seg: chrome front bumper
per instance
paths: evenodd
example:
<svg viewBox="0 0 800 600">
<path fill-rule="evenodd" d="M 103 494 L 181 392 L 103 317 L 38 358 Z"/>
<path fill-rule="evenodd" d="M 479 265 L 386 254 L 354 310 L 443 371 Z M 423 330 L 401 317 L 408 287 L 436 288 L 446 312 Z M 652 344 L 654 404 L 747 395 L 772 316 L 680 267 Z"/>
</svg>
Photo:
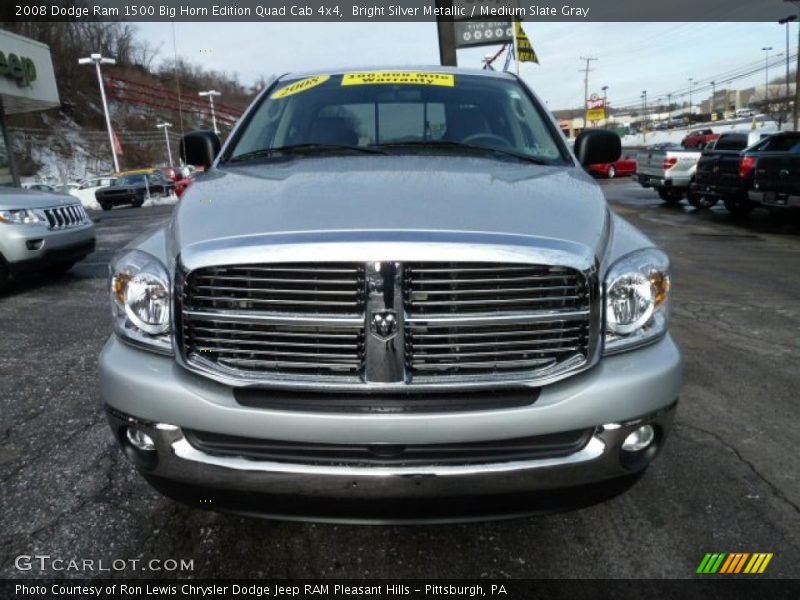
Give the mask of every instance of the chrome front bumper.
<svg viewBox="0 0 800 600">
<path fill-rule="evenodd" d="M 617 480 L 628 482 L 632 476 L 644 470 L 662 448 L 671 424 L 677 402 L 658 412 L 625 422 L 599 425 L 584 448 L 566 456 L 497 463 L 415 466 L 334 466 L 277 462 L 208 454 L 191 445 L 179 426 L 143 421 L 111 409 L 106 410 L 110 425 L 127 456 L 156 488 L 168 495 L 193 506 L 274 518 L 343 521 L 393 522 L 398 521 L 457 521 L 556 510 L 589 504 L 608 497 L 605 483 Z M 644 424 L 652 424 L 656 430 L 656 440 L 649 448 L 634 455 L 621 450 L 622 441 L 633 431 Z M 148 454 L 134 449 L 124 436 L 127 426 L 142 429 L 154 440 L 156 449 Z M 468 499 L 470 510 L 466 514 L 458 504 L 459 499 Z M 591 491 L 601 491 L 596 500 Z"/>
</svg>

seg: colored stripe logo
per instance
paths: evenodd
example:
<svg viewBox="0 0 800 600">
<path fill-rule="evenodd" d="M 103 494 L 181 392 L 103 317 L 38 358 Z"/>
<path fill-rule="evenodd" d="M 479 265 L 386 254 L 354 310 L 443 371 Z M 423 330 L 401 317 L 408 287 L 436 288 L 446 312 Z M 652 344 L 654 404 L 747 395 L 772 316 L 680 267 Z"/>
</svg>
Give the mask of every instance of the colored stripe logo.
<svg viewBox="0 0 800 600">
<path fill-rule="evenodd" d="M 773 553 L 706 553 L 696 571 L 699 574 L 763 574 L 767 566 L 773 557 Z"/>
</svg>

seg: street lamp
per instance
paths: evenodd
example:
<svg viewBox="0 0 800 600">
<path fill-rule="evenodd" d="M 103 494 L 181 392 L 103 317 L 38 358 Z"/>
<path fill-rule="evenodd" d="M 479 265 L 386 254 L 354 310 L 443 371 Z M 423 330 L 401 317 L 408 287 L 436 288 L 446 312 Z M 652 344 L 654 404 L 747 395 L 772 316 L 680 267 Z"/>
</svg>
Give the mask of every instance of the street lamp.
<svg viewBox="0 0 800 600">
<path fill-rule="evenodd" d="M 98 53 L 92 53 L 89 57 L 79 58 L 77 63 L 80 65 L 95 64 L 105 118 L 109 140 L 112 152 L 113 161 L 115 172 L 120 172 L 119 164 L 115 150 L 115 144 L 110 119 L 101 71 L 101 64 L 113 65 L 117 62 L 112 58 L 103 57 Z"/>
<path fill-rule="evenodd" d="M 211 112 L 213 129 L 214 133 L 218 134 L 220 133 L 217 127 L 217 124 L 215 114 L 214 100 L 212 99 L 216 96 L 221 96 L 221 93 L 215 90 L 210 90 L 206 91 L 202 91 L 197 94 L 202 97 L 208 97 L 210 105 L 210 110 Z"/>
<path fill-rule="evenodd" d="M 156 125 L 157 128 L 164 130 L 165 139 L 168 159 L 168 165 L 166 166 L 172 167 L 173 163 L 170 144 L 169 139 L 169 130 L 173 125 L 170 123 L 165 122 L 161 122 Z"/>
<path fill-rule="evenodd" d="M 603 108 L 605 117 L 605 121 L 607 124 L 609 119 L 608 118 L 609 116 L 608 112 L 607 99 L 607 90 L 609 86 L 605 85 L 600 88 L 602 89 L 603 95 Z"/>
<path fill-rule="evenodd" d="M 768 75 L 769 71 L 769 65 L 768 61 L 769 57 L 769 53 L 774 47 L 763 47 L 762 49 L 765 53 L 765 103 L 768 99 L 769 93 L 769 79 Z"/>
</svg>

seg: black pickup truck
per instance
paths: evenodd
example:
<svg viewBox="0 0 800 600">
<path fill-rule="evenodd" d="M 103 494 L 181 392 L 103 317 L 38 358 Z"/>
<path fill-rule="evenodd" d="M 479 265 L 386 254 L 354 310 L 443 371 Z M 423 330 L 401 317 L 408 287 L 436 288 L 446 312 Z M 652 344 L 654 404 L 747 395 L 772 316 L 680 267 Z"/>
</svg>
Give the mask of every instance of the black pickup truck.
<svg viewBox="0 0 800 600">
<path fill-rule="evenodd" d="M 705 151 L 698 162 L 694 181 L 690 189 L 701 199 L 699 203 L 700 207 L 711 207 L 720 199 L 732 214 L 739 216 L 749 213 L 756 205 L 749 199 L 748 193 L 753 188 L 755 167 L 763 157 L 783 152 L 800 142 L 800 132 L 789 132 L 770 134 L 752 133 L 725 133 L 718 139 L 713 149 Z"/>
<path fill-rule="evenodd" d="M 794 146 L 783 152 L 760 158 L 755 169 L 753 189 L 749 191 L 749 200 L 755 205 L 761 205 L 773 211 L 792 208 L 800 208 L 800 138 L 798 138 Z"/>
</svg>

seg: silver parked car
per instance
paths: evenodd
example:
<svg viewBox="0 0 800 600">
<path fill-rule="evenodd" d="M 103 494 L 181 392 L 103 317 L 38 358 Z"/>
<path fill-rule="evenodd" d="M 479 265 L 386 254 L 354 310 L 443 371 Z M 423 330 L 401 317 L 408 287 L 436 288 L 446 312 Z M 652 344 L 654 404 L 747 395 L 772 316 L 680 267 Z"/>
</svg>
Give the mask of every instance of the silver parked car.
<svg viewBox="0 0 800 600">
<path fill-rule="evenodd" d="M 93 251 L 95 246 L 95 230 L 93 224 L 80 204 L 71 196 L 0 186 L 0 292 L 5 287 L 10 277 L 23 272 L 46 270 L 64 271 Z"/>
<path fill-rule="evenodd" d="M 184 158 L 207 171 L 187 192 L 169 223 L 122 251 L 112 263 L 110 284 L 114 331 L 100 357 L 101 389 L 111 427 L 125 454 L 152 485 L 169 496 L 199 507 L 283 518 L 383 521 L 401 519 L 456 520 L 578 506 L 606 498 L 630 485 L 663 448 L 681 386 L 681 356 L 669 333 L 670 261 L 652 242 L 608 209 L 600 188 L 580 165 L 615 161 L 620 153 L 619 136 L 607 131 L 584 131 L 571 153 L 544 105 L 519 79 L 507 73 L 437 68 L 342 71 L 283 76 L 258 96 L 222 149 L 213 132 L 194 132 L 183 139 Z"/>
</svg>

